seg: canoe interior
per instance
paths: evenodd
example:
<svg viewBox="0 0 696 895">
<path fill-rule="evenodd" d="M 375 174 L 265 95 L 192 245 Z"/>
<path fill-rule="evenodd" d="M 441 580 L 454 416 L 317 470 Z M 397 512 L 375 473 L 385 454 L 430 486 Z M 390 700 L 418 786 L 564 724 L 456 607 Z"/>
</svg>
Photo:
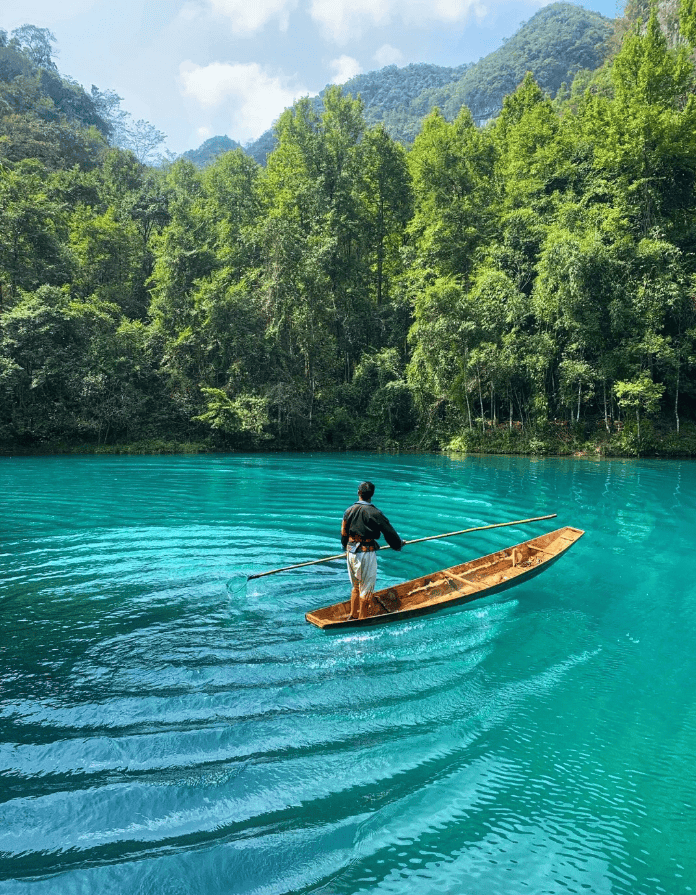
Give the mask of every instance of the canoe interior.
<svg viewBox="0 0 696 895">
<path fill-rule="evenodd" d="M 348 621 L 350 604 L 348 600 L 306 613 L 306 621 L 328 631 L 359 627 L 416 616 L 499 592 L 533 577 L 560 557 L 585 533 L 581 529 L 564 527 L 480 558 L 375 592 L 367 602 L 365 618 Z"/>
</svg>

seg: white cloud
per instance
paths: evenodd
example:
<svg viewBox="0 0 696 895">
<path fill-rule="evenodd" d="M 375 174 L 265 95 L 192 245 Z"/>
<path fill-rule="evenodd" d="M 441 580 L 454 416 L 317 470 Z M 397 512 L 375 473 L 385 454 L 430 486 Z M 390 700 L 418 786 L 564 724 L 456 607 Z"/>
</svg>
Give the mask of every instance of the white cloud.
<svg viewBox="0 0 696 895">
<path fill-rule="evenodd" d="M 330 37 L 338 43 L 344 43 L 351 38 L 359 35 L 371 27 L 387 25 L 398 19 L 411 26 L 422 26 L 427 24 L 464 22 L 473 14 L 479 22 L 487 15 L 487 9 L 482 0 L 310 0 L 310 16 L 320 24 Z"/>
<path fill-rule="evenodd" d="M 396 0 L 311 0 L 310 11 L 311 17 L 322 26 L 327 33 L 338 43 L 344 43 L 351 37 L 361 32 L 364 27 L 387 24 L 391 18 L 391 8 Z"/>
<path fill-rule="evenodd" d="M 289 21 L 289 14 L 297 6 L 297 0 L 210 0 L 213 11 L 227 18 L 231 21 L 233 32 L 240 34 L 250 34 L 259 30 L 273 19 L 278 19 L 281 30 L 287 30 Z"/>
<path fill-rule="evenodd" d="M 362 68 L 359 62 L 355 59 L 347 55 L 344 55 L 331 61 L 330 65 L 333 73 L 332 79 L 332 83 L 341 85 L 362 72 Z"/>
<path fill-rule="evenodd" d="M 375 61 L 380 68 L 394 64 L 399 65 L 405 60 L 402 52 L 389 44 L 385 44 L 377 50 L 373 57 Z"/>
<path fill-rule="evenodd" d="M 447 23 L 452 23 L 466 20 L 471 14 L 480 22 L 488 13 L 488 8 L 479 0 L 433 0 L 416 0 L 412 4 L 415 14 L 414 21 L 420 21 L 420 12 L 428 12 L 427 19 Z"/>
<path fill-rule="evenodd" d="M 292 86 L 286 77 L 270 74 L 256 63 L 213 63 L 206 66 L 200 66 L 190 61 L 180 63 L 179 81 L 182 94 L 209 108 L 222 107 L 229 118 L 229 132 L 236 139 L 242 141 L 256 138 L 272 124 L 286 107 L 290 106 L 299 97 L 308 94 L 304 88 Z"/>
<path fill-rule="evenodd" d="M 192 23 L 196 21 L 200 18 L 202 10 L 198 5 L 191 2 L 185 2 L 177 14 L 177 18 L 180 22 L 187 23 Z"/>
</svg>

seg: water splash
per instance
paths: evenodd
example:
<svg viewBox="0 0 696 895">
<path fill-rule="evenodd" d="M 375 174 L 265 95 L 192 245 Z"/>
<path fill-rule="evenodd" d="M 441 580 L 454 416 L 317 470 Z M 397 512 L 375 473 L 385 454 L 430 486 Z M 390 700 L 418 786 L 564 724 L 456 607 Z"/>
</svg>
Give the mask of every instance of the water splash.
<svg viewBox="0 0 696 895">
<path fill-rule="evenodd" d="M 254 572 L 240 572 L 226 582 L 226 589 L 229 596 L 235 599 L 246 598 L 247 596 L 247 588 L 249 576 Z"/>
</svg>

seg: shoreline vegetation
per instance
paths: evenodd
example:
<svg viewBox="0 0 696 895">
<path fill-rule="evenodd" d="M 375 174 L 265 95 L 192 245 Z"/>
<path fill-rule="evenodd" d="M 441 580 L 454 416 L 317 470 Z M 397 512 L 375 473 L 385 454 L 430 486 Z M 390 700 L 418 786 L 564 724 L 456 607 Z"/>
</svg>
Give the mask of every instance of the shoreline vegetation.
<svg viewBox="0 0 696 895">
<path fill-rule="evenodd" d="M 183 440 L 160 438 L 102 444 L 56 440 L 37 445 L 0 443 L 0 456 L 101 455 L 185 455 L 215 453 L 242 453 L 259 454 L 303 452 L 339 453 L 357 450 L 378 453 L 428 453 L 530 456 L 597 459 L 620 458 L 644 458 L 667 459 L 696 457 L 696 423 L 684 423 L 678 432 L 672 427 L 656 425 L 649 421 L 643 422 L 639 437 L 636 423 L 615 426 L 608 432 L 602 419 L 601 430 L 588 424 L 555 422 L 525 429 L 518 425 L 484 425 L 438 443 L 411 440 L 400 443 L 388 438 L 364 446 L 340 447 L 318 444 L 311 447 L 272 444 L 239 446 L 213 439 Z"/>
</svg>

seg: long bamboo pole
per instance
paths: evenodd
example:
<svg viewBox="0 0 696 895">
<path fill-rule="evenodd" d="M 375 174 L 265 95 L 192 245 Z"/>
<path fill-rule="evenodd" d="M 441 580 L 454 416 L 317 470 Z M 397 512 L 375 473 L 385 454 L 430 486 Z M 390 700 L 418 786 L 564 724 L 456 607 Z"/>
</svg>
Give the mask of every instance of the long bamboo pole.
<svg viewBox="0 0 696 895">
<path fill-rule="evenodd" d="M 451 537 L 457 535 L 496 528 L 530 523 L 554 518 L 558 515 L 556 513 L 539 517 L 475 527 L 406 541 L 403 544 L 408 545 L 433 540 Z M 264 577 L 286 571 L 327 562 L 345 557 L 347 553 L 343 553 L 325 557 L 320 559 L 299 563 L 248 576 L 247 581 Z M 381 550 L 392 549 L 387 544 L 377 548 Z"/>
</svg>

